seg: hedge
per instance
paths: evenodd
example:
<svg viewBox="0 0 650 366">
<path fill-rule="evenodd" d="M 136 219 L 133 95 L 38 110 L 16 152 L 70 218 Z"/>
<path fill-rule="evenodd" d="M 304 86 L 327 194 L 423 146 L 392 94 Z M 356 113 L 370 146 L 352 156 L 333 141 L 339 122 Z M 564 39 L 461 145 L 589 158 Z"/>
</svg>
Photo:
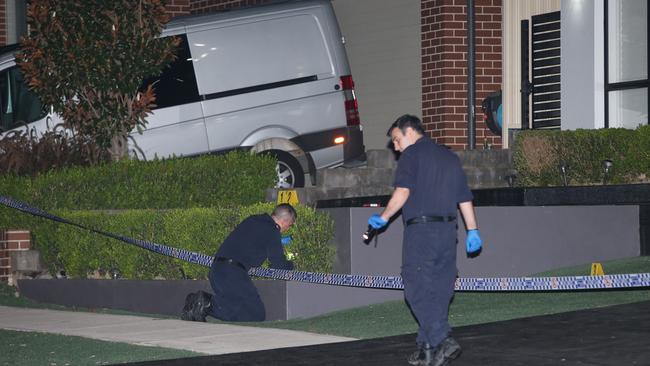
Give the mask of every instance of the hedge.
<svg viewBox="0 0 650 366">
<path fill-rule="evenodd" d="M 645 183 L 650 182 L 650 126 L 646 125 L 633 130 L 616 128 L 593 130 L 555 131 L 524 131 L 517 134 L 513 146 L 513 158 L 517 176 L 516 185 L 521 186 L 560 186 L 564 184 L 560 166 L 565 166 L 566 176 L 568 185 L 596 185 L 604 182 L 616 184 Z M 604 175 L 603 160 L 610 160 L 614 163 L 606 178 Z"/>
<path fill-rule="evenodd" d="M 61 224 L 23 214 L 17 214 L 11 217 L 5 216 L 3 226 L 31 228 L 34 245 L 41 253 L 50 272 L 65 270 L 68 276 L 75 278 L 85 278 L 89 276 L 106 276 L 116 268 L 124 279 L 177 279 L 181 278 L 202 279 L 207 277 L 208 268 L 174 259 L 155 253 L 69 225 Z M 164 210 L 84 211 L 59 210 L 52 213 L 78 223 L 122 235 L 202 253 L 212 256 L 225 238 L 238 223 L 249 215 L 272 211 L 275 203 L 260 203 L 236 208 L 199 208 Z M 331 272 L 336 249 L 330 244 L 333 231 L 333 222 L 327 214 L 317 212 L 312 208 L 298 205 L 298 222 L 287 233 L 293 235 L 293 243 L 286 247 L 293 255 L 297 270 Z"/>
<path fill-rule="evenodd" d="M 68 209 L 72 210 L 101 209 L 158 209 L 204 207 L 253 204 L 264 200 L 266 189 L 272 187 L 276 176 L 274 159 L 264 155 L 256 155 L 245 152 L 232 152 L 224 155 L 145 161 L 128 159 L 93 167 L 73 167 L 41 174 L 34 178 L 5 175 L 0 177 L 0 191 L 2 195 L 7 195 L 30 203 L 42 209 Z"/>
</svg>

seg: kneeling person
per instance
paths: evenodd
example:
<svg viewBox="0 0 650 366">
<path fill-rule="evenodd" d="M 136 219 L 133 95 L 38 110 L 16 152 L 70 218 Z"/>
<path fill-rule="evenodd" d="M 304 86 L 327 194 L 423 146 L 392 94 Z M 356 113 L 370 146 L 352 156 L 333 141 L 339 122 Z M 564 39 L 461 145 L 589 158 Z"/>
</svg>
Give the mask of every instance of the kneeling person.
<svg viewBox="0 0 650 366">
<path fill-rule="evenodd" d="M 281 204 L 276 207 L 271 215 L 266 214 L 254 215 L 247 218 L 238 225 L 225 240 L 215 255 L 209 275 L 210 282 L 214 295 L 201 291 L 188 295 L 181 317 L 184 320 L 205 321 L 206 314 L 225 321 L 265 321 L 265 307 L 248 273 L 250 267 L 259 267 L 268 257 L 272 268 L 293 270 L 293 263 L 285 258 L 281 241 L 281 234 L 289 229 L 295 222 L 297 215 L 295 210 L 291 205 Z"/>
</svg>

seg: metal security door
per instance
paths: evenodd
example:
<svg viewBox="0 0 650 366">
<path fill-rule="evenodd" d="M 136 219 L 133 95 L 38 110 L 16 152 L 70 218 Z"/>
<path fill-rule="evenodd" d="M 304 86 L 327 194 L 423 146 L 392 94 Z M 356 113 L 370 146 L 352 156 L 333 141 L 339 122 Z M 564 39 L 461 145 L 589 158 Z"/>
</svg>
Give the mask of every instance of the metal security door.
<svg viewBox="0 0 650 366">
<path fill-rule="evenodd" d="M 523 20 L 521 24 L 521 47 L 522 86 L 521 90 L 522 100 L 522 114 L 523 128 L 528 128 L 530 119 L 532 115 L 532 128 L 536 129 L 543 128 L 559 128 L 561 119 L 560 110 L 561 106 L 560 97 L 561 93 L 560 86 L 560 11 L 532 16 L 529 27 L 529 20 Z M 529 108 L 529 99 L 532 94 L 532 103 Z M 529 79 L 532 72 L 532 83 Z M 528 110 L 532 107 L 532 113 Z"/>
</svg>

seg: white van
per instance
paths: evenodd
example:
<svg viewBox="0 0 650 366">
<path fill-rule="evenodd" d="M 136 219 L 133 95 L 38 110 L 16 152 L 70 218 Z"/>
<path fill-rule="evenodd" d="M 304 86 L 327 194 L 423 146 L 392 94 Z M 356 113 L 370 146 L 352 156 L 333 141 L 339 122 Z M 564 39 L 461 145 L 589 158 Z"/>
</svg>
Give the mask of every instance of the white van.
<svg viewBox="0 0 650 366">
<path fill-rule="evenodd" d="M 144 85 L 153 84 L 157 95 L 156 106 L 143 133 L 131 132 L 130 154 L 142 159 L 175 156 L 189 156 L 243 149 L 272 154 L 278 158 L 278 187 L 303 187 L 305 171 L 309 173 L 314 184 L 317 169 L 340 166 L 347 162 L 364 158 L 363 138 L 352 78 L 341 34 L 329 0 L 309 0 L 284 2 L 213 14 L 175 18 L 166 25 L 162 37 L 176 36 L 182 39 L 175 61 L 159 76 L 145 80 Z M 0 56 L 0 97 L 2 101 L 2 126 L 4 131 L 18 127 L 24 121 L 45 127 L 44 116 L 34 112 L 25 118 L 15 112 L 23 106 L 16 105 L 9 109 L 5 106 L 17 103 L 7 99 L 5 91 L 2 80 L 22 79 L 12 57 Z"/>
</svg>

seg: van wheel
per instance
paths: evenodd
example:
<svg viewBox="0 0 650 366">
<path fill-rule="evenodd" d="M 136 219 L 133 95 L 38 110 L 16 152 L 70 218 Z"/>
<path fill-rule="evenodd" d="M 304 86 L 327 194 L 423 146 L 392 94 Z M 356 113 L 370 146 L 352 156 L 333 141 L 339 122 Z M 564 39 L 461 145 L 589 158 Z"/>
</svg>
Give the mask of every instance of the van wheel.
<svg viewBox="0 0 650 366">
<path fill-rule="evenodd" d="M 285 188 L 304 187 L 304 172 L 297 159 L 287 152 L 279 150 L 271 150 L 264 153 L 266 153 L 277 158 L 278 162 L 276 166 L 277 179 L 276 181 L 275 188 Z"/>
</svg>

